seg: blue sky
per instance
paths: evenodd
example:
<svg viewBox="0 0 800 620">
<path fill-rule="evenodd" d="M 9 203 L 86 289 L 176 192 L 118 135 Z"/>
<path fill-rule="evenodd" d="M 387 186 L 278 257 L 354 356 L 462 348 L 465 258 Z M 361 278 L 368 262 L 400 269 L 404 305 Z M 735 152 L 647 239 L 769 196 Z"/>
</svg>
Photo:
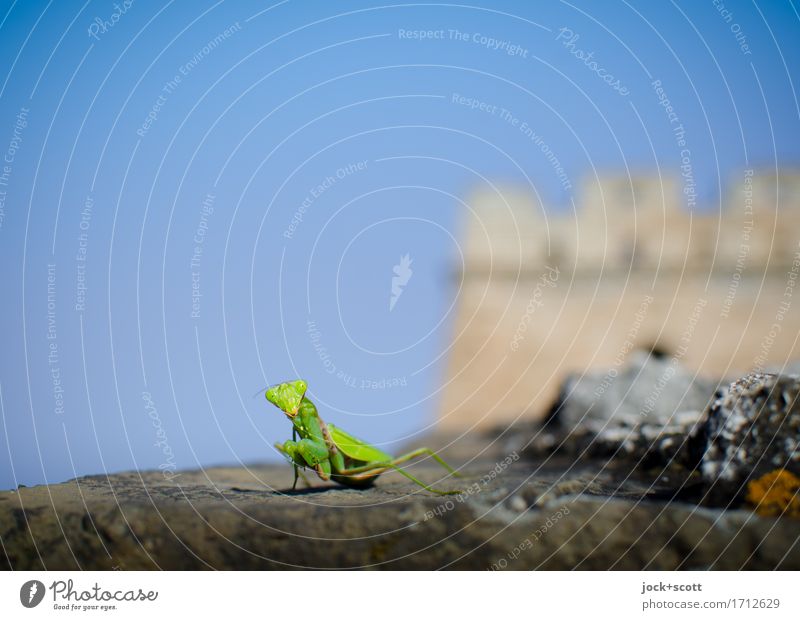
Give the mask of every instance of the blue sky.
<svg viewBox="0 0 800 620">
<path fill-rule="evenodd" d="M 0 488 L 59 481 L 78 475 L 143 468 L 180 468 L 274 460 L 273 442 L 287 438 L 288 423 L 254 393 L 271 382 L 304 377 L 325 416 L 387 448 L 417 440 L 438 407 L 457 295 L 448 268 L 458 257 L 459 218 L 470 189 L 486 179 L 532 185 L 551 210 L 565 209 L 592 170 L 678 170 L 681 149 L 653 84 L 658 79 L 685 129 L 702 209 L 716 209 L 722 188 L 744 168 L 800 164 L 798 93 L 799 17 L 791 2 L 474 2 L 470 4 L 287 1 L 269 3 L 197 2 L 0 2 L 0 208 L 0 258 L 3 268 L 0 458 Z M 414 262 L 401 295 L 390 310 L 393 270 L 405 254 Z M 568 182 L 542 153 L 542 142 L 557 156 Z"/>
</svg>

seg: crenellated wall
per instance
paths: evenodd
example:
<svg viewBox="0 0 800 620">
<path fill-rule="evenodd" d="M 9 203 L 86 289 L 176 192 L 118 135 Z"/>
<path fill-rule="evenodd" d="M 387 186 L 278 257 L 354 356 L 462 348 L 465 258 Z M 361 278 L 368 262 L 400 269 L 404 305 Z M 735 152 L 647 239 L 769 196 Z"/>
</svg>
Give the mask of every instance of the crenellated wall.
<svg viewBox="0 0 800 620">
<path fill-rule="evenodd" d="M 565 374 L 593 368 L 617 368 L 634 347 L 655 347 L 691 369 L 714 378 L 739 375 L 753 368 L 779 368 L 800 356 L 800 285 L 795 286 L 800 270 L 800 171 L 786 170 L 769 172 L 747 171 L 724 192 L 721 203 L 689 211 L 682 180 L 658 175 L 600 176 L 582 184 L 575 207 L 556 213 L 544 207 L 530 188 L 479 188 L 467 199 L 471 210 L 465 215 L 462 235 L 465 264 L 453 277 L 463 278 L 441 411 L 442 426 L 464 428 L 464 424 L 492 425 L 525 416 L 541 416 L 550 405 Z"/>
</svg>

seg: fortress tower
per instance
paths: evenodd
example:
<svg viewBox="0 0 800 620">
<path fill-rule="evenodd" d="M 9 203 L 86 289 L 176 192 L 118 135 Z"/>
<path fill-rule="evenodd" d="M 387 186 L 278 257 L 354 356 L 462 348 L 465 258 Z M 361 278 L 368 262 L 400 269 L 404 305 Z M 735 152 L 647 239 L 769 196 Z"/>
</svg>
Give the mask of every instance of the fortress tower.
<svg viewBox="0 0 800 620">
<path fill-rule="evenodd" d="M 657 348 L 678 363 L 711 378 L 733 376 L 754 368 L 780 368 L 800 355 L 800 285 L 794 286 L 800 271 L 800 171 L 768 172 L 746 171 L 723 193 L 722 204 L 702 210 L 685 208 L 693 189 L 678 178 L 661 175 L 603 176 L 587 180 L 581 187 L 577 205 L 558 212 L 546 208 L 532 192 L 512 187 L 478 187 L 469 198 L 463 225 L 464 262 L 455 275 L 462 281 L 440 424 L 454 427 L 506 423 L 521 416 L 541 416 L 552 403 L 566 374 L 621 366 L 633 348 Z"/>
</svg>

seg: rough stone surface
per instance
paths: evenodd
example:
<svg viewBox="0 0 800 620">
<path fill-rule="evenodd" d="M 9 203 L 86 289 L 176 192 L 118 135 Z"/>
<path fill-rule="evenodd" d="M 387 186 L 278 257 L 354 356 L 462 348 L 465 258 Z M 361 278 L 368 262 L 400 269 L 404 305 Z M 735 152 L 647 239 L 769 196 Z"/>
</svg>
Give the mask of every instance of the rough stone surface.
<svg viewBox="0 0 800 620">
<path fill-rule="evenodd" d="M 659 467 L 685 473 L 697 464 L 691 451 L 697 447 L 688 440 L 704 417 L 707 405 L 714 399 L 716 383 L 694 376 L 673 359 L 638 351 L 631 356 L 630 362 L 619 370 L 612 368 L 605 372 L 573 376 L 564 382 L 544 430 L 536 434 L 527 452 L 541 455 L 553 450 L 579 458 L 623 459 L 644 468 Z"/>
<path fill-rule="evenodd" d="M 532 437 L 526 444 L 525 452 L 535 459 L 548 454 L 570 455 L 573 459 L 602 458 L 652 472 L 659 471 L 676 486 L 676 496 L 707 506 L 731 508 L 743 505 L 748 483 L 770 472 L 784 470 L 800 475 L 800 402 L 800 376 L 752 373 L 720 389 L 704 412 L 678 411 L 650 419 L 614 414 L 604 421 L 588 415 L 578 425 L 564 424 L 559 413 L 580 410 L 586 393 L 565 386 L 561 398 L 554 407 L 554 414 L 543 428 L 531 430 Z M 615 396 L 608 391 L 596 397 L 594 403 L 600 411 L 609 411 Z M 579 401 L 577 405 L 571 402 L 573 395 Z"/>
<path fill-rule="evenodd" d="M 714 395 L 716 384 L 693 374 L 672 358 L 661 357 L 638 350 L 632 354 L 628 363 L 620 369 L 612 368 L 602 372 L 571 375 L 561 387 L 559 398 L 550 416 L 563 427 L 569 429 L 585 427 L 598 431 L 609 425 L 630 428 L 643 424 L 654 426 L 684 425 L 690 417 L 692 422 L 697 420 Z"/>
<path fill-rule="evenodd" d="M 529 435 L 506 428 L 493 435 L 431 438 L 434 447 L 444 445 L 443 455 L 462 468 L 464 479 L 441 479 L 441 470 L 426 462 L 412 468 L 424 480 L 444 487 L 464 489 L 460 496 L 440 497 L 425 493 L 395 473 L 383 476 L 372 489 L 351 490 L 317 481 L 312 488 L 289 492 L 292 476 L 289 467 L 273 465 L 185 472 L 169 481 L 157 471 L 86 477 L 55 485 L 26 488 L 0 493 L 0 564 L 12 569 L 283 569 L 287 568 L 464 569 L 773 569 L 800 569 L 800 520 L 758 517 L 748 510 L 706 509 L 680 499 L 682 479 L 647 471 L 626 460 L 577 459 L 552 455 L 536 460 L 524 456 Z"/>
<path fill-rule="evenodd" d="M 709 382 L 693 383 L 684 371 L 664 360 L 639 357 L 608 386 L 599 374 L 566 385 L 547 425 L 527 423 L 464 436 L 431 436 L 431 444 L 462 472 L 463 479 L 442 478 L 442 471 L 430 460 L 412 466 L 415 474 L 436 487 L 463 490 L 459 495 L 442 497 L 425 492 L 397 474 L 384 474 L 372 489 L 354 490 L 316 481 L 311 488 L 291 491 L 291 468 L 271 465 L 184 472 L 167 480 L 159 471 L 84 477 L 61 484 L 0 492 L 0 563 L 12 569 L 267 569 L 272 568 L 477 569 L 800 569 L 800 518 L 758 516 L 744 505 L 741 491 L 747 481 L 769 470 L 784 469 L 800 474 L 800 377 L 753 373 L 718 391 L 710 406 L 703 410 L 713 388 Z"/>
<path fill-rule="evenodd" d="M 800 440 L 800 379 L 796 376 L 781 376 L 772 374 L 752 373 L 734 382 L 713 402 L 702 425 L 693 438 L 697 451 L 701 453 L 700 471 L 704 480 L 730 495 L 740 495 L 747 481 L 776 469 L 785 469 L 800 475 L 800 452 L 797 447 Z"/>
</svg>

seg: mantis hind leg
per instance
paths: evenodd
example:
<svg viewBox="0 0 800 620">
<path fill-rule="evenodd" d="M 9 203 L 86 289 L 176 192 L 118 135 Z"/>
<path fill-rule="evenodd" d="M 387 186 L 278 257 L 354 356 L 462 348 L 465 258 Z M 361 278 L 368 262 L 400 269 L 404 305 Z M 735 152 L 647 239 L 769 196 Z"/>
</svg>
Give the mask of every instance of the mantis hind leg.
<svg viewBox="0 0 800 620">
<path fill-rule="evenodd" d="M 459 473 L 434 452 L 431 449 L 423 447 L 395 458 L 390 461 L 382 462 L 374 462 L 361 466 L 349 468 L 338 472 L 344 475 L 358 474 L 367 472 L 379 467 L 392 467 L 411 460 L 420 456 L 426 455 L 431 457 L 445 469 L 450 473 L 456 477 L 462 477 Z"/>
<path fill-rule="evenodd" d="M 423 447 L 396 458 L 393 462 L 395 464 L 401 463 L 423 455 L 429 456 L 442 466 L 443 468 L 456 477 L 462 477 L 459 473 L 433 451 L 431 449 Z"/>
<path fill-rule="evenodd" d="M 431 449 L 423 447 L 398 457 L 388 462 L 375 462 L 343 470 L 338 473 L 355 481 L 360 481 L 375 477 L 389 470 L 394 470 L 430 492 L 443 495 L 458 494 L 461 490 L 449 491 L 438 490 L 427 485 L 399 466 L 399 464 L 409 461 L 420 456 L 426 455 L 430 456 L 445 469 L 454 476 L 460 476 L 457 472 Z"/>
<path fill-rule="evenodd" d="M 372 479 L 389 470 L 396 471 L 416 484 L 430 492 L 441 495 L 447 495 L 460 494 L 462 490 L 452 490 L 448 491 L 434 488 L 426 484 L 402 468 L 393 463 L 376 463 L 362 467 L 356 468 L 361 473 L 347 473 L 348 469 L 344 472 L 351 480 L 358 481 L 363 481 Z"/>
</svg>

